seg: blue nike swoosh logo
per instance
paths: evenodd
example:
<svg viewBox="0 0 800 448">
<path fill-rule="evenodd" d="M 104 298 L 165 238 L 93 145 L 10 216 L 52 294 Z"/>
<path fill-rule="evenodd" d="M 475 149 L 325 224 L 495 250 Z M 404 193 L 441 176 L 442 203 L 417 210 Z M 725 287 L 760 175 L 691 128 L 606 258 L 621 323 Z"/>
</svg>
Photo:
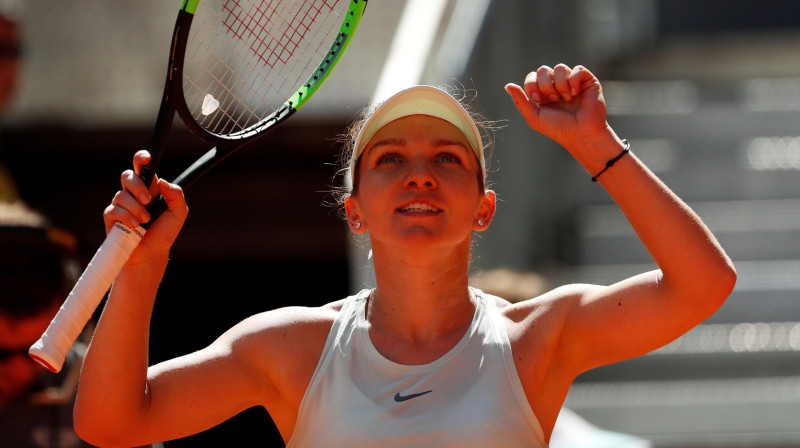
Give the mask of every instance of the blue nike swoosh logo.
<svg viewBox="0 0 800 448">
<path fill-rule="evenodd" d="M 399 403 L 399 402 L 403 402 L 429 393 L 433 391 L 431 390 L 430 390 L 422 392 L 403 396 L 398 393 L 394 396 L 394 400 Z"/>
</svg>

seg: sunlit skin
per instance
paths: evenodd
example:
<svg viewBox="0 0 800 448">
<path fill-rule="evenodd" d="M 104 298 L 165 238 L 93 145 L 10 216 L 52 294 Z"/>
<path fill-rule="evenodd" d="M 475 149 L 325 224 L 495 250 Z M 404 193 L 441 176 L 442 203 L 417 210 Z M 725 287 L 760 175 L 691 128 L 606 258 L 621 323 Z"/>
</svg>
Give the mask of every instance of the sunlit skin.
<svg viewBox="0 0 800 448">
<path fill-rule="evenodd" d="M 169 208 L 151 227 L 114 284 L 85 361 L 75 411 L 77 433 L 98 446 L 129 446 L 183 437 L 211 427 L 254 405 L 266 407 L 286 441 L 292 436 L 302 400 L 342 301 L 315 308 L 291 307 L 265 312 L 242 321 L 204 350 L 148 367 L 149 321 L 159 284 L 169 260 L 169 250 L 189 213 L 181 189 L 160 179 L 149 192 L 136 174 L 151 156 L 143 151 L 134 155 L 133 168 L 122 174 L 122 189 L 103 213 L 107 229 L 117 220 L 129 226 L 150 220 L 143 205 L 158 192 L 165 196 Z M 671 342 L 718 310 L 737 281 L 732 263 L 700 218 L 631 153 L 618 161 L 598 182 L 615 200 L 659 268 L 609 285 L 568 285 L 513 305 L 498 298 L 523 390 L 548 440 L 573 379 L 589 369 L 644 354 Z M 475 308 L 468 286 L 470 235 L 487 227 L 495 212 L 495 193 L 479 188 L 477 161 L 462 134 L 448 123 L 422 115 L 390 122 L 371 139 L 357 171 L 357 190 L 345 202 L 349 227 L 356 233 L 369 232 L 377 284 L 369 300 L 367 312 L 371 341 L 384 356 L 403 364 L 426 364 L 447 352 L 463 335 Z M 607 123 L 605 103 L 599 81 L 586 68 L 559 65 L 530 72 L 523 85 L 509 84 L 505 89 L 529 127 L 561 144 L 590 174 L 598 172 L 623 149 L 623 143 Z M 502 156 L 512 160 L 514 152 L 541 148 L 511 148 Z M 422 204 L 419 210 L 407 209 L 412 204 Z"/>
</svg>

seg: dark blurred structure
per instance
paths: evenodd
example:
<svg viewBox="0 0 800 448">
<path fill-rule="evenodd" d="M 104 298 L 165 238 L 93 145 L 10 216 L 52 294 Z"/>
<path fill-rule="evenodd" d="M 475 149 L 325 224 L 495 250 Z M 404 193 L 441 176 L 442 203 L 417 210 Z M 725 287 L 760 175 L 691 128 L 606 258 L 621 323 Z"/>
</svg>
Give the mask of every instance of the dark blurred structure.
<svg viewBox="0 0 800 448">
<path fill-rule="evenodd" d="M 736 262 L 740 280 L 727 305 L 706 323 L 658 353 L 581 375 L 566 405 L 602 428 L 640 435 L 664 447 L 800 447 L 800 123 L 800 5 L 794 0 L 493 0 L 426 0 L 427 11 L 439 11 L 419 82 L 459 84 L 478 90 L 478 101 L 488 119 L 508 120 L 498 134 L 489 177 L 501 200 L 493 227 L 479 238 L 474 254 L 476 270 L 507 266 L 540 273 L 553 285 L 576 281 L 610 283 L 652 267 L 651 260 L 609 198 L 569 156 L 545 139 L 533 134 L 519 118 L 501 87 L 542 64 L 585 64 L 603 80 L 612 125 L 642 159 L 704 218 Z M 178 243 L 154 312 L 152 360 L 156 361 L 202 347 L 235 322 L 255 312 L 285 305 L 313 305 L 337 299 L 361 288 L 365 259 L 354 257 L 346 227 L 325 205 L 339 148 L 334 139 L 361 106 L 368 105 L 392 46 L 393 27 L 412 0 L 373 0 L 351 49 L 317 98 L 288 124 L 224 163 L 187 194 L 192 214 Z M 24 17 L 24 62 L 20 93 L 4 122 L 0 158 L 18 177 L 20 195 L 95 249 L 103 239 L 101 215 L 134 151 L 147 144 L 157 108 L 177 1 L 139 0 L 133 9 L 114 2 L 27 0 Z M 264 411 L 253 409 L 209 432 L 165 446 L 282 446 Z M 162 173 L 170 178 L 205 148 L 177 125 Z"/>
</svg>

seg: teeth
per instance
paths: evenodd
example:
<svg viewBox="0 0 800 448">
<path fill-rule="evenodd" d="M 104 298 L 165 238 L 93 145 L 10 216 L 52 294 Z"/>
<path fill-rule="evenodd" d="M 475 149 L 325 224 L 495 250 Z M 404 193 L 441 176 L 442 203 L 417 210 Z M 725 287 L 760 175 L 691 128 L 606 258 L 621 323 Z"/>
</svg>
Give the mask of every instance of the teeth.
<svg viewBox="0 0 800 448">
<path fill-rule="evenodd" d="M 401 211 L 416 212 L 437 211 L 439 210 L 433 207 L 428 204 L 420 203 L 413 203 L 401 209 Z"/>
</svg>

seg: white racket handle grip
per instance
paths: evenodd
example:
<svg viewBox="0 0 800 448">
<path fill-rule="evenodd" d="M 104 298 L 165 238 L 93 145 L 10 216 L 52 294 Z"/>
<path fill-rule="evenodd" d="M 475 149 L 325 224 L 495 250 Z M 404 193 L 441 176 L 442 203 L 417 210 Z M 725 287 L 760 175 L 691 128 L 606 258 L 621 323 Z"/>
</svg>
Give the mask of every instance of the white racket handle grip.
<svg viewBox="0 0 800 448">
<path fill-rule="evenodd" d="M 54 372 L 59 372 L 62 368 L 68 352 L 93 314 L 133 251 L 138 245 L 147 230 L 141 227 L 131 229 L 120 223 L 115 223 L 105 240 L 92 259 L 42 336 L 29 350 L 29 355 L 42 366 Z"/>
</svg>

